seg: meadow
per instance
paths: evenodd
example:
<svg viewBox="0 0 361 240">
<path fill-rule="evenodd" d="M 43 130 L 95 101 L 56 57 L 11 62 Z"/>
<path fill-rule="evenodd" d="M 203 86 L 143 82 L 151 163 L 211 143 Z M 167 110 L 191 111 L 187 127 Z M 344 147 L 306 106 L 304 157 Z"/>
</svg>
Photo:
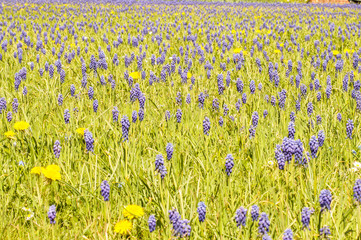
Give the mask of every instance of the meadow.
<svg viewBox="0 0 361 240">
<path fill-rule="evenodd" d="M 177 239 L 361 239 L 361 154 L 360 129 L 361 93 L 361 7 L 354 5 L 331 5 L 138 1 L 0 1 L 0 198 L 0 239 Z"/>
</svg>

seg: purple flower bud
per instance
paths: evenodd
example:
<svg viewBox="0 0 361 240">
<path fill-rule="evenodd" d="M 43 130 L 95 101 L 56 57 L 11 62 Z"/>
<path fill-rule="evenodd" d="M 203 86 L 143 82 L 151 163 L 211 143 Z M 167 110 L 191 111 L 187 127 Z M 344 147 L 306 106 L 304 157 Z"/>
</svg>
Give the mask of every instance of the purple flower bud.
<svg viewBox="0 0 361 240">
<path fill-rule="evenodd" d="M 55 205 L 51 205 L 49 208 L 48 215 L 49 221 L 50 219 L 50 224 L 55 224 L 56 212 L 56 207 Z"/>
<path fill-rule="evenodd" d="M 251 208 L 251 213 L 252 221 L 257 221 L 259 217 L 259 207 L 257 205 L 253 205 Z"/>
<path fill-rule="evenodd" d="M 54 145 L 53 150 L 55 157 L 55 158 L 59 158 L 60 156 L 61 149 L 60 142 L 59 140 L 56 140 Z"/>
<path fill-rule="evenodd" d="M 319 200 L 321 208 L 321 212 L 325 210 L 326 209 L 330 210 L 332 208 L 330 207 L 332 200 L 332 195 L 330 191 L 325 189 L 323 190 L 321 190 L 319 198 Z"/>
<path fill-rule="evenodd" d="M 306 229 L 310 230 L 309 225 L 310 225 L 310 221 L 311 213 L 312 215 L 314 211 L 313 210 L 308 208 L 309 207 L 305 207 L 302 209 L 301 216 L 301 221 L 303 225 L 303 228 L 308 228 Z"/>
<path fill-rule="evenodd" d="M 182 118 L 182 113 L 181 109 L 177 109 L 176 116 L 177 122 L 180 123 Z"/>
<path fill-rule="evenodd" d="M 110 190 L 110 186 L 108 182 L 109 181 L 104 180 L 104 182 L 103 180 L 100 186 L 101 190 L 101 195 L 104 199 L 104 201 L 109 201 Z"/>
<path fill-rule="evenodd" d="M 135 123 L 136 123 L 137 119 L 138 116 L 137 111 L 134 110 L 132 113 L 132 122 Z"/>
<path fill-rule="evenodd" d="M 266 213 L 262 212 L 260 216 L 259 221 L 258 232 L 261 234 L 267 234 L 269 231 L 270 222 L 268 218 L 268 215 Z"/>
<path fill-rule="evenodd" d="M 140 108 L 138 112 L 139 120 L 140 122 L 144 120 L 144 109 L 142 108 Z"/>
<path fill-rule="evenodd" d="M 352 135 L 354 127 L 353 120 L 349 119 L 346 124 L 346 133 L 347 137 L 346 138 L 352 139 Z"/>
<path fill-rule="evenodd" d="M 234 165 L 234 161 L 232 160 L 234 160 L 232 154 L 228 154 L 226 157 L 226 160 L 225 167 L 227 175 L 230 176 L 231 172 L 232 174 L 232 169 Z"/>
<path fill-rule="evenodd" d="M 150 215 L 148 221 L 149 232 L 151 233 L 151 232 L 155 231 L 156 225 L 156 220 L 154 215 Z"/>
<path fill-rule="evenodd" d="M 199 221 L 199 222 L 203 222 L 205 221 L 206 213 L 206 206 L 204 202 L 200 202 L 199 201 L 197 210 Z"/>
<path fill-rule="evenodd" d="M 88 130 L 86 129 L 84 132 L 84 140 L 86 144 L 86 150 L 89 152 L 93 152 L 94 150 L 94 141 L 92 133 Z"/>
<path fill-rule="evenodd" d="M 124 140 L 128 140 L 130 125 L 130 124 L 129 120 L 127 116 L 123 116 L 122 120 L 121 118 L 122 132 L 122 137 Z"/>
<path fill-rule="evenodd" d="M 164 178 L 167 173 L 167 170 L 165 166 L 164 167 L 164 163 L 163 156 L 160 154 L 156 156 L 155 163 L 155 170 L 161 175 L 161 179 L 165 179 Z"/>
<path fill-rule="evenodd" d="M 93 109 L 95 113 L 97 112 L 99 105 L 98 100 L 95 99 L 93 102 Z"/>
<path fill-rule="evenodd" d="M 115 106 L 112 111 L 113 122 L 118 122 L 119 112 L 118 108 Z"/>
<path fill-rule="evenodd" d="M 319 148 L 319 144 L 317 138 L 314 136 L 312 136 L 309 143 L 311 154 L 312 157 L 315 158 L 316 158 L 318 149 Z"/>
<path fill-rule="evenodd" d="M 173 150 L 174 152 L 173 145 L 170 143 L 169 142 L 166 146 L 167 160 L 171 160 L 173 155 Z"/>
<path fill-rule="evenodd" d="M 211 125 L 210 121 L 208 117 L 205 117 L 204 121 L 203 122 L 203 130 L 204 134 L 208 136 L 209 135 L 209 131 L 211 127 Z"/>
<path fill-rule="evenodd" d="M 286 229 L 283 236 L 283 240 L 293 240 L 293 233 L 291 229 Z"/>
<path fill-rule="evenodd" d="M 246 219 L 247 213 L 247 209 L 246 209 L 242 207 L 240 207 L 240 208 L 236 210 L 236 214 L 235 219 L 237 226 L 237 227 L 241 228 L 241 226 L 246 226 Z"/>
<path fill-rule="evenodd" d="M 12 108 L 14 113 L 17 113 L 19 104 L 18 101 L 18 99 L 16 98 L 14 98 L 12 104 Z"/>
<path fill-rule="evenodd" d="M 328 236 L 331 235 L 331 232 L 328 226 L 324 226 L 324 227 L 320 229 L 320 237 L 322 237 L 328 239 L 329 239 Z"/>
<path fill-rule="evenodd" d="M 353 194 L 354 192 L 353 196 L 356 201 L 361 204 L 361 179 L 357 179 L 354 185 L 353 190 Z"/>
</svg>

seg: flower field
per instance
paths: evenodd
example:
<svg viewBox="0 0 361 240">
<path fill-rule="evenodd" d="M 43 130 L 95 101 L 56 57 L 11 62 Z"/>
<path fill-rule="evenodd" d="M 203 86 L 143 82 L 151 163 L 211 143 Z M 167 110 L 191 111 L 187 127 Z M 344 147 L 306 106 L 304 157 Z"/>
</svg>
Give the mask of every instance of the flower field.
<svg viewBox="0 0 361 240">
<path fill-rule="evenodd" d="M 295 4 L 117 1 L 45 1 L 19 2 L 14 0 L 0 2 L 0 204 L 0 239 L 284 239 L 361 239 L 361 136 L 360 131 L 361 91 L 361 7 L 350 5 L 343 6 Z"/>
</svg>

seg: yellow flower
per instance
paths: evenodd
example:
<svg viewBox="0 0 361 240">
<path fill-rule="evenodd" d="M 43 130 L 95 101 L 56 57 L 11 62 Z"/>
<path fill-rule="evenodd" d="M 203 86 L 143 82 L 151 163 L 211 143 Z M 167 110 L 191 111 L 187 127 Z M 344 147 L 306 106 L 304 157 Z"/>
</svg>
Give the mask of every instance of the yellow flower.
<svg viewBox="0 0 361 240">
<path fill-rule="evenodd" d="M 354 52 L 354 51 L 349 49 L 345 49 L 344 52 L 345 53 L 347 53 L 348 51 L 349 54 Z"/>
<path fill-rule="evenodd" d="M 281 53 L 281 51 L 277 49 L 275 50 L 274 51 L 275 54 L 280 53 Z"/>
<path fill-rule="evenodd" d="M 45 177 L 54 181 L 58 180 L 62 180 L 61 179 L 60 169 L 59 166 L 55 165 L 50 165 L 48 166 L 47 166 L 45 170 L 44 169 L 43 173 Z"/>
<path fill-rule="evenodd" d="M 131 219 L 136 218 L 142 217 L 144 215 L 144 211 L 142 207 L 137 205 L 128 205 L 123 211 L 123 213 L 124 217 L 125 217 L 131 220 Z"/>
<path fill-rule="evenodd" d="M 76 129 L 76 132 L 81 135 L 84 135 L 84 130 L 85 132 L 86 128 L 80 128 Z"/>
<path fill-rule="evenodd" d="M 243 50 L 240 48 L 236 48 L 235 50 L 234 48 L 234 53 L 239 53 Z"/>
<path fill-rule="evenodd" d="M 234 30 L 231 31 L 233 35 L 234 34 L 237 32 Z"/>
<path fill-rule="evenodd" d="M 332 51 L 333 55 L 338 55 L 340 53 L 338 52 L 340 51 L 334 50 Z"/>
<path fill-rule="evenodd" d="M 114 227 L 114 232 L 119 233 L 119 234 L 124 235 L 129 234 L 132 229 L 132 223 L 130 221 L 126 220 L 121 220 L 120 222 L 116 223 L 116 225 Z"/>
<path fill-rule="evenodd" d="M 3 134 L 8 138 L 10 138 L 14 136 L 16 134 L 12 131 L 8 131 Z"/>
<path fill-rule="evenodd" d="M 15 130 L 24 130 L 28 129 L 30 125 L 28 125 L 30 124 L 24 121 L 19 121 L 21 122 L 16 122 L 13 127 L 14 127 Z"/>
<path fill-rule="evenodd" d="M 45 168 L 41 167 L 34 167 L 32 168 L 30 173 L 33 174 L 37 174 L 40 175 L 43 171 L 44 173 Z"/>
<path fill-rule="evenodd" d="M 192 77 L 192 74 L 189 72 L 187 72 L 187 77 L 188 79 Z"/>
<path fill-rule="evenodd" d="M 134 79 L 139 79 L 140 77 L 140 72 L 131 72 L 129 76 L 133 78 Z"/>
</svg>

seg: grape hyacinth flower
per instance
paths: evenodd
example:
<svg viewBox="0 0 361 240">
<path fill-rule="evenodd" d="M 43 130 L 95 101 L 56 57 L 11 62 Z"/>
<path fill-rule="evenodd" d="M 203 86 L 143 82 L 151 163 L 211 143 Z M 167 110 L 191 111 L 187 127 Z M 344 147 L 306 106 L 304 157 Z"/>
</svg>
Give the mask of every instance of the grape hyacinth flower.
<svg viewBox="0 0 361 240">
<path fill-rule="evenodd" d="M 204 202 L 200 202 L 199 201 L 197 210 L 199 221 L 199 222 L 203 222 L 205 221 L 206 213 L 206 206 Z"/>
<path fill-rule="evenodd" d="M 98 100 L 95 99 L 93 102 L 93 111 L 96 113 L 98 109 L 99 103 L 98 104 Z"/>
<path fill-rule="evenodd" d="M 257 111 L 253 113 L 252 118 L 252 125 L 255 127 L 257 127 L 259 118 L 258 112 Z"/>
<path fill-rule="evenodd" d="M 219 120 L 219 124 L 222 128 L 224 122 L 223 118 L 224 117 L 220 116 Z"/>
<path fill-rule="evenodd" d="M 233 165 L 234 167 L 234 163 L 233 159 L 234 161 L 232 154 L 228 154 L 226 157 L 226 160 L 225 167 L 227 175 L 230 176 L 230 175 L 232 171 Z"/>
<path fill-rule="evenodd" d="M 110 186 L 108 182 L 109 181 L 104 180 L 104 182 L 103 180 L 100 186 L 101 190 L 101 195 L 104 199 L 104 201 L 109 201 L 110 190 Z"/>
<path fill-rule="evenodd" d="M 293 139 L 294 139 L 295 133 L 295 126 L 294 122 L 291 121 L 288 126 L 288 138 Z"/>
<path fill-rule="evenodd" d="M 301 221 L 303 225 L 302 229 L 307 228 L 309 230 L 311 229 L 309 228 L 310 222 L 310 218 L 314 211 L 311 209 L 307 207 L 305 207 L 302 209 L 301 216 Z"/>
<path fill-rule="evenodd" d="M 278 164 L 278 168 L 281 170 L 284 170 L 285 162 L 285 157 L 280 145 L 277 145 L 275 149 L 275 158 Z"/>
<path fill-rule="evenodd" d="M 312 136 L 309 143 L 311 154 L 312 158 L 316 158 L 318 149 L 319 148 L 319 144 L 317 138 L 314 136 Z"/>
<path fill-rule="evenodd" d="M 174 150 L 173 145 L 170 143 L 169 142 L 166 146 L 167 159 L 168 161 L 172 159 L 173 154 Z"/>
<path fill-rule="evenodd" d="M 169 120 L 171 116 L 169 111 L 167 110 L 166 109 L 165 116 L 166 121 L 168 121 Z"/>
<path fill-rule="evenodd" d="M 12 108 L 14 113 L 17 113 L 19 104 L 18 101 L 18 99 L 16 98 L 14 98 L 12 104 Z"/>
<path fill-rule="evenodd" d="M 124 141 L 128 140 L 129 134 L 130 124 L 129 120 L 127 116 L 123 116 L 122 120 L 121 118 L 122 132 L 122 137 L 124 140 Z"/>
<path fill-rule="evenodd" d="M 320 130 L 318 134 L 318 143 L 319 147 L 322 147 L 324 143 L 325 139 L 325 135 L 323 130 Z"/>
<path fill-rule="evenodd" d="M 150 234 L 151 233 L 154 231 L 155 231 L 156 225 L 156 220 L 155 215 L 150 215 L 148 219 L 148 225 Z"/>
<path fill-rule="evenodd" d="M 353 190 L 353 194 L 354 192 L 353 196 L 356 201 L 361 204 L 361 179 L 357 179 L 354 185 Z"/>
<path fill-rule="evenodd" d="M 90 86 L 88 90 L 88 96 L 90 100 L 92 100 L 94 96 L 94 91 L 93 87 Z"/>
<path fill-rule="evenodd" d="M 55 158 L 59 158 L 60 156 L 61 149 L 60 142 L 59 140 L 56 140 L 54 146 L 53 145 L 53 150 L 55 157 Z"/>
<path fill-rule="evenodd" d="M 269 231 L 270 222 L 268 218 L 268 215 L 266 213 L 262 212 L 260 216 L 259 221 L 258 232 L 261 234 L 267 234 Z"/>
<path fill-rule="evenodd" d="M 75 86 L 72 84 L 70 88 L 70 92 L 72 97 L 74 97 L 75 91 Z"/>
<path fill-rule="evenodd" d="M 50 224 L 55 224 L 56 222 L 55 223 L 56 213 L 56 207 L 55 205 L 51 205 L 49 208 L 48 215 L 49 221 L 50 219 Z"/>
<path fill-rule="evenodd" d="M 349 119 L 346 124 L 346 133 L 347 137 L 346 138 L 352 139 L 352 134 L 354 126 L 353 121 L 354 120 Z"/>
<path fill-rule="evenodd" d="M 8 122 L 11 122 L 13 117 L 12 118 L 12 113 L 10 110 L 7 114 L 7 118 L 6 116 Z"/>
<path fill-rule="evenodd" d="M 241 225 L 244 226 L 246 225 L 246 219 L 247 213 L 247 209 L 246 209 L 242 207 L 240 207 L 240 208 L 236 210 L 235 220 L 237 225 L 237 227 L 241 228 Z"/>
<path fill-rule="evenodd" d="M 251 215 L 252 221 L 257 221 L 259 217 L 259 207 L 257 205 L 253 205 L 251 208 Z"/>
<path fill-rule="evenodd" d="M 182 118 L 182 113 L 181 109 L 177 109 L 176 116 L 177 122 L 180 123 Z"/>
<path fill-rule="evenodd" d="M 203 122 L 203 130 L 204 134 L 208 136 L 209 135 L 209 131 L 211 127 L 211 125 L 210 121 L 208 117 L 205 117 L 204 121 Z"/>
<path fill-rule="evenodd" d="M 321 208 L 321 212 L 322 212 L 326 209 L 330 210 L 332 208 L 330 207 L 332 200 L 332 195 L 330 191 L 325 189 L 323 190 L 321 190 L 319 198 L 319 200 Z"/>
<path fill-rule="evenodd" d="M 164 163 L 163 156 L 160 154 L 156 156 L 155 163 L 155 170 L 161 175 L 161 179 L 165 179 L 164 178 L 167 173 L 167 170 L 165 166 L 164 167 Z"/>
<path fill-rule="evenodd" d="M 307 106 L 307 112 L 309 116 L 313 113 L 313 107 L 312 102 L 309 102 Z"/>
<path fill-rule="evenodd" d="M 93 152 L 94 150 L 94 141 L 92 133 L 88 130 L 86 129 L 84 132 L 84 140 L 86 144 L 86 148 L 88 152 Z"/>
<path fill-rule="evenodd" d="M 177 237 L 183 238 L 184 237 L 190 236 L 191 230 L 191 228 L 189 224 L 189 220 L 186 219 L 182 220 L 180 215 L 176 209 L 173 209 L 169 211 L 169 219 L 173 227 L 172 226 L 173 231 L 173 235 Z"/>
<path fill-rule="evenodd" d="M 112 111 L 112 114 L 113 122 L 118 122 L 119 112 L 118 108 L 115 106 L 114 107 Z"/>
<path fill-rule="evenodd" d="M 320 237 L 322 237 L 328 239 L 329 239 L 328 236 L 331 235 L 331 232 L 328 226 L 324 226 L 324 227 L 320 229 Z"/>
<path fill-rule="evenodd" d="M 59 94 L 58 97 L 58 105 L 61 106 L 62 106 L 63 102 L 63 98 L 62 94 Z"/>
<path fill-rule="evenodd" d="M 132 113 L 132 122 L 135 123 L 136 123 L 138 115 L 137 111 L 135 109 Z"/>
<path fill-rule="evenodd" d="M 293 240 L 293 233 L 291 229 L 286 229 L 283 236 L 283 240 Z"/>
<path fill-rule="evenodd" d="M 144 119 L 144 109 L 142 108 L 140 108 L 138 112 L 139 121 L 142 122 Z"/>
</svg>

